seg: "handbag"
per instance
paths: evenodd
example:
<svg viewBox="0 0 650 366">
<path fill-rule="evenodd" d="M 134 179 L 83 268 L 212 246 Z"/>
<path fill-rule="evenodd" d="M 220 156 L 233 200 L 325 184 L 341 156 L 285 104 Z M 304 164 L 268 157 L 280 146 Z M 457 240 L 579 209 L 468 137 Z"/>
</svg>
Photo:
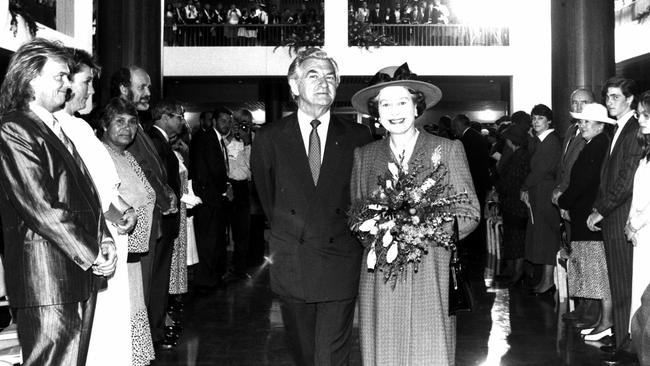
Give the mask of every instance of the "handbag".
<svg viewBox="0 0 650 366">
<path fill-rule="evenodd" d="M 467 312 L 472 311 L 473 305 L 473 298 L 469 281 L 464 267 L 459 259 L 456 247 L 451 252 L 450 264 L 449 289 L 449 315 L 455 315 L 460 312 Z M 456 244 L 457 247 L 459 245 L 458 230 L 458 223 L 455 217 L 453 227 L 452 239 Z"/>
</svg>

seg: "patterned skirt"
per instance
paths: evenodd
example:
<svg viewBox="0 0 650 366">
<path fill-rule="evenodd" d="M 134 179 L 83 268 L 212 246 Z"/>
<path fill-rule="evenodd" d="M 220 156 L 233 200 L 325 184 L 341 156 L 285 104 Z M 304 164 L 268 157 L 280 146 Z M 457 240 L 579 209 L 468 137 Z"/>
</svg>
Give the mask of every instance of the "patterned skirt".
<svg viewBox="0 0 650 366">
<path fill-rule="evenodd" d="M 601 241 L 571 241 L 571 247 L 572 251 L 568 261 L 567 272 L 569 292 L 569 296 L 596 299 L 606 299 L 610 298 L 610 291 L 608 273 L 603 242 Z"/>
<path fill-rule="evenodd" d="M 144 299 L 141 264 L 140 262 L 133 262 L 128 264 L 129 281 L 131 302 L 131 323 L 132 345 L 132 366 L 142 366 L 149 365 L 151 361 L 155 359 L 155 353 L 152 340 L 151 331 Z"/>
</svg>

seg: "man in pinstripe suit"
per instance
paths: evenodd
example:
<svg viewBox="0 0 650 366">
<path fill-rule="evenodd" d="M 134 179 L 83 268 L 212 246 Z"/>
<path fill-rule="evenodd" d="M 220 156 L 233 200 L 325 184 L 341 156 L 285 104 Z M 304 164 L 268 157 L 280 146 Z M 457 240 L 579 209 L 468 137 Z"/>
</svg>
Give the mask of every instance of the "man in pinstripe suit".
<svg viewBox="0 0 650 366">
<path fill-rule="evenodd" d="M 11 59 L 5 79 L 0 88 L 0 212 L 2 216 L 6 264 L 7 292 L 17 317 L 18 333 L 23 353 L 24 365 L 85 365 L 88 343 L 93 316 L 97 290 L 115 270 L 116 259 L 114 243 L 106 227 L 99 198 L 93 183 L 73 144 L 62 131 L 58 122 L 52 113 L 62 108 L 70 85 L 68 79 L 69 54 L 61 45 L 41 39 L 35 39 L 20 47 Z"/>
<path fill-rule="evenodd" d="M 631 305 L 632 265 L 633 247 L 627 241 L 624 230 L 631 204 L 634 175 L 641 156 L 641 148 L 635 139 L 639 124 L 633 113 L 636 106 L 635 94 L 637 89 L 636 84 L 633 80 L 615 77 L 607 80 L 603 88 L 603 93 L 609 113 L 617 122 L 608 155 L 603 164 L 600 187 L 592 213 L 587 220 L 587 226 L 593 231 L 602 230 L 597 225 L 602 223 L 603 234 L 613 307 L 615 345 L 614 350 L 625 348 L 628 343 L 629 335 L 628 331 Z"/>
</svg>

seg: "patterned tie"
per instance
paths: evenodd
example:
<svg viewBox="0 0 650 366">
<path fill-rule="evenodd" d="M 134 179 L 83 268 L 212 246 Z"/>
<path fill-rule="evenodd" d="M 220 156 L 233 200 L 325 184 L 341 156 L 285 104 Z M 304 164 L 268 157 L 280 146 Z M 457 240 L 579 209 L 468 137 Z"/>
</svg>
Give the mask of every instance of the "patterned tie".
<svg viewBox="0 0 650 366">
<path fill-rule="evenodd" d="M 318 120 L 314 120 L 310 122 L 312 129 L 310 133 L 309 140 L 309 147 L 308 158 L 310 167 L 312 174 L 313 180 L 315 185 L 317 185 L 319 177 L 321 162 L 321 146 L 320 139 L 316 128 L 322 123 Z"/>
<path fill-rule="evenodd" d="M 62 129 L 58 120 L 53 116 L 53 118 L 52 129 L 55 134 L 64 145 L 69 152 L 74 156 L 75 154 L 75 150 L 76 150 L 73 143 L 72 142 L 67 136 Z"/>
<path fill-rule="evenodd" d="M 228 150 L 225 142 L 223 138 L 220 139 L 222 149 L 223 157 L 224 155 L 224 160 L 227 172 L 229 172 L 229 163 Z"/>
</svg>

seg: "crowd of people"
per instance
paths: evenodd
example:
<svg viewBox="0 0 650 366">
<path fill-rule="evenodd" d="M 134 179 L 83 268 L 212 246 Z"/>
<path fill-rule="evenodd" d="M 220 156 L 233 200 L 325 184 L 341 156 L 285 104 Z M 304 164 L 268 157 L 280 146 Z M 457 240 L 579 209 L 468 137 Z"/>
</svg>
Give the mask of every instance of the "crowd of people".
<svg viewBox="0 0 650 366">
<path fill-rule="evenodd" d="M 599 342 L 611 361 L 639 359 L 643 365 L 650 363 L 647 344 L 648 321 L 650 314 L 648 298 L 650 281 L 644 264 L 645 248 L 642 241 L 650 218 L 644 184 L 647 179 L 650 90 L 640 94 L 633 80 L 614 77 L 605 82 L 601 92 L 603 104 L 598 103 L 592 91 L 584 88 L 576 89 L 570 96 L 572 122 L 562 136 L 556 131 L 553 112 L 543 104 L 535 105 L 529 114 L 522 110 L 499 119 L 494 126 L 466 123 L 463 132 L 453 125 L 460 118 L 444 116 L 437 126 L 425 126 L 434 134 L 461 138 L 464 144 L 477 193 L 482 179 L 476 177 L 489 171 L 489 183 L 495 190 L 486 199 L 499 203 L 503 224 L 502 254 L 506 264 L 500 283 L 515 288 L 528 288 L 531 295 L 551 298 L 556 292 L 554 272 L 558 259 L 566 261 L 568 293 L 575 302 L 576 308 L 562 317 L 577 328 L 585 341 Z M 484 140 L 468 144 L 466 134 L 483 132 Z M 484 143 L 481 154 L 471 153 Z M 471 162 L 477 159 L 488 160 L 479 164 Z"/>
<path fill-rule="evenodd" d="M 361 2 L 360 6 L 355 9 L 354 5 L 350 5 L 350 14 L 356 20 L 360 22 L 374 24 L 449 24 L 452 17 L 449 8 L 443 4 L 441 0 L 435 0 L 431 1 L 406 1 L 402 7 L 402 2 L 396 1 L 393 7 L 389 6 L 382 7 L 382 3 L 377 1 L 370 9 L 366 1 Z"/>
<path fill-rule="evenodd" d="M 169 46 L 210 46 L 279 45 L 282 38 L 283 29 L 274 27 L 263 27 L 263 25 L 294 25 L 298 26 L 318 23 L 322 24 L 324 15 L 323 8 L 325 3 L 321 2 L 319 7 L 308 6 L 304 1 L 298 8 L 285 7 L 281 9 L 275 4 L 271 4 L 267 7 L 264 3 L 255 3 L 248 8 L 244 7 L 240 8 L 233 3 L 227 8 L 220 2 L 213 6 L 210 2 L 202 3 L 198 0 L 187 0 L 186 5 L 179 1 L 168 2 L 165 7 L 165 44 Z"/>
<path fill-rule="evenodd" d="M 573 122 L 562 137 L 555 129 L 554 111 L 542 103 L 498 120 L 493 129 L 475 124 L 464 114 L 443 117 L 437 127 L 416 128 L 415 119 L 442 99 L 442 91 L 435 85 L 417 80 L 406 64 L 381 69 L 368 86 L 355 93 L 351 103 L 357 112 L 374 117 L 388 134 L 375 141 L 368 126 L 343 121 L 330 111 L 340 82 L 338 63 L 323 51 L 315 48 L 300 51 L 289 66 L 287 80 L 298 111 L 252 132 L 252 114 L 246 110 L 231 111 L 223 106 L 200 113 L 200 124 L 192 134 L 181 102 L 168 97 L 151 106 L 151 76 L 139 66 L 125 66 L 111 75 L 111 98 L 90 124 L 77 116 L 94 93 L 93 84 L 102 69 L 87 52 L 37 38 L 21 46 L 11 58 L 0 92 L 0 187 L 5 200 L 0 200 L 7 288 L 26 365 L 57 364 L 149 364 L 160 350 L 173 349 L 183 328 L 169 308 L 183 306 L 176 295 L 187 293 L 190 287 L 200 296 L 226 288 L 229 282 L 249 278 L 251 243 L 267 217 L 271 288 L 280 301 L 282 317 L 295 359 L 301 364 L 348 363 L 350 355 L 354 314 L 359 303 L 360 346 L 364 365 L 450 365 L 455 359 L 456 322 L 449 301 L 451 252 L 445 247 L 431 245 L 418 261 L 406 261 L 393 287 L 376 267 L 375 246 L 363 247 L 351 233 L 350 206 L 376 196 L 384 175 L 417 167 L 411 179 L 424 186 L 442 162 L 448 170 L 440 184 L 465 196 L 457 202 L 457 230 L 445 226 L 443 236 L 456 232 L 462 243 L 458 248 L 480 272 L 485 254 L 485 222 L 480 217 L 488 201 L 499 201 L 504 223 L 505 284 L 514 287 L 526 286 L 533 297 L 548 298 L 556 291 L 553 273 L 558 256 L 567 260 L 569 292 L 579 306 L 564 317 L 580 330 L 585 341 L 599 341 L 613 359 L 637 358 L 644 364 L 650 362 L 650 348 L 645 346 L 650 324 L 650 284 L 644 264 L 650 200 L 644 190 L 650 158 L 650 91 L 639 94 L 633 80 L 615 77 L 605 81 L 600 105 L 590 90 L 578 89 L 570 95 Z M 380 240 L 389 247 L 393 222 Z M 235 245 L 232 258 L 228 258 L 229 232 Z M 105 357 L 107 344 L 111 344 L 111 357 Z"/>
<path fill-rule="evenodd" d="M 174 348 L 182 330 L 180 318 L 175 316 L 183 304 L 181 296 L 189 291 L 188 267 L 194 268 L 193 286 L 198 293 L 225 288 L 227 282 L 245 278 L 251 261 L 249 246 L 251 232 L 250 175 L 251 113 L 245 109 L 234 112 L 222 107 L 202 114 L 201 125 L 193 135 L 184 117 L 185 109 L 179 101 L 168 97 L 150 106 L 151 82 L 147 71 L 137 66 L 122 67 L 111 76 L 111 99 L 87 121 L 78 117 L 95 92 L 93 86 L 102 69 L 87 52 L 42 39 L 35 39 L 22 46 L 12 57 L 1 90 L 2 129 L 1 136 L 2 188 L 6 198 L 2 204 L 7 292 L 16 322 L 25 365 L 62 364 L 113 365 L 148 365 L 159 350 Z M 236 248 L 230 265 L 226 250 L 229 232 Z M 106 345 L 111 344 L 111 357 L 106 357 Z"/>
</svg>

